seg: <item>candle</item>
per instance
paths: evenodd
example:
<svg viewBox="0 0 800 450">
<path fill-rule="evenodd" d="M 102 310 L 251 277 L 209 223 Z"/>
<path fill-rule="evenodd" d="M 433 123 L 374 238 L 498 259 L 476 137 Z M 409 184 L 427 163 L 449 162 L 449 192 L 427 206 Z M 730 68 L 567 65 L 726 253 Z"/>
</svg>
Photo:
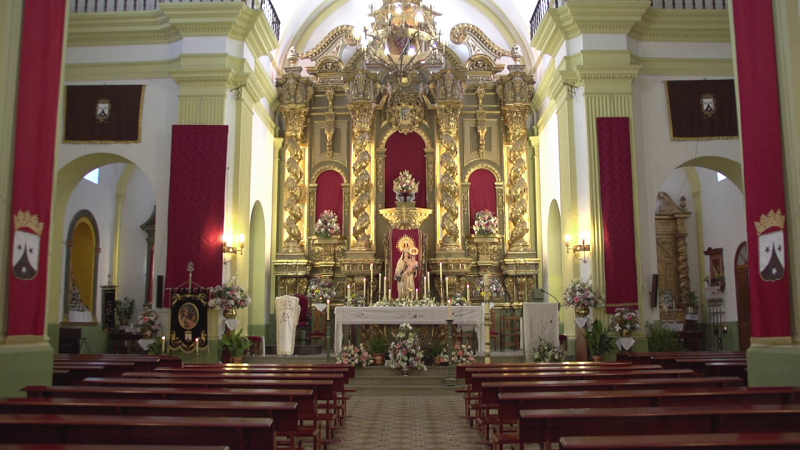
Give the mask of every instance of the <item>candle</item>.
<svg viewBox="0 0 800 450">
<path fill-rule="evenodd" d="M 349 300 L 351 295 L 351 285 L 348 284 L 347 287 L 347 300 Z"/>
<path fill-rule="evenodd" d="M 326 302 L 326 321 L 329 321 L 330 319 L 330 299 L 327 299 Z"/>
<path fill-rule="evenodd" d="M 161 351 L 162 354 L 165 353 L 165 337 L 163 334 L 161 338 L 162 342 Z"/>
<path fill-rule="evenodd" d="M 449 277 L 446 277 L 445 280 L 445 298 L 448 298 L 449 300 Z"/>
<path fill-rule="evenodd" d="M 443 275 L 442 264 L 440 261 L 439 265 L 440 279 L 440 284 L 444 282 Z M 441 297 L 441 293 L 440 291 L 440 295 Z"/>
<path fill-rule="evenodd" d="M 419 288 L 415 288 L 415 299 L 419 300 Z"/>
<path fill-rule="evenodd" d="M 388 291 L 388 298 L 391 299 L 392 297 L 392 291 L 390 288 Z"/>
<path fill-rule="evenodd" d="M 367 283 L 366 284 L 367 279 L 365 276 L 363 279 L 363 293 L 365 301 L 366 301 Z"/>
<path fill-rule="evenodd" d="M 385 276 L 383 277 L 384 285 L 384 294 L 386 295 L 388 292 L 390 296 L 390 294 L 388 290 L 387 280 L 387 276 Z"/>
<path fill-rule="evenodd" d="M 448 319 L 451 320 L 453 319 L 451 305 L 451 301 L 452 300 L 448 299 Z"/>
<path fill-rule="evenodd" d="M 427 298 L 427 281 L 425 276 L 423 276 L 423 298 Z"/>
<path fill-rule="evenodd" d="M 470 302 L 470 286 L 468 282 L 466 285 L 467 294 L 466 292 L 467 303 L 469 306 Z"/>
<path fill-rule="evenodd" d="M 199 338 L 196 338 L 195 340 L 196 354 L 199 355 Z"/>
<path fill-rule="evenodd" d="M 427 284 L 426 289 L 427 293 L 430 293 L 430 284 L 431 280 L 430 271 L 428 271 L 427 274 Z"/>
<path fill-rule="evenodd" d="M 380 282 L 382 278 L 382 272 L 379 272 L 378 283 L 377 281 L 378 287 L 378 293 L 377 298 L 380 299 L 381 289 L 381 284 Z"/>
</svg>

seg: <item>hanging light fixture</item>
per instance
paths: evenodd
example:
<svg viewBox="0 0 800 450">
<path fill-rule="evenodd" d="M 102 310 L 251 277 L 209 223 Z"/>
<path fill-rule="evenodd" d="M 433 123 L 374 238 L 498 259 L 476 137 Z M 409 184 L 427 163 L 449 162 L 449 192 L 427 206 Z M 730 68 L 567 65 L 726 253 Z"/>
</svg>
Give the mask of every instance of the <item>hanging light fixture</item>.
<svg viewBox="0 0 800 450">
<path fill-rule="evenodd" d="M 383 5 L 378 9 L 370 8 L 369 16 L 374 18 L 370 28 L 364 26 L 364 38 L 362 48 L 365 54 L 365 64 L 381 66 L 396 75 L 398 79 L 409 78 L 410 74 L 425 64 L 438 65 L 443 61 L 442 56 L 440 34 L 436 28 L 435 17 L 441 15 L 430 7 L 421 4 L 421 0 L 405 0 L 401 1 L 383 0 Z"/>
</svg>

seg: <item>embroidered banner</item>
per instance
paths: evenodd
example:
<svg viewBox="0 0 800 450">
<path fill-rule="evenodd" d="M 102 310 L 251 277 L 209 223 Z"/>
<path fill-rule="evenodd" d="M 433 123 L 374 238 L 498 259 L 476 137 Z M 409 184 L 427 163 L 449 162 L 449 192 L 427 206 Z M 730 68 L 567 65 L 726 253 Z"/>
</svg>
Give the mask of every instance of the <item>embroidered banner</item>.
<svg viewBox="0 0 800 450">
<path fill-rule="evenodd" d="M 672 140 L 738 139 L 738 130 L 735 89 L 733 80 L 689 80 L 687 81 L 666 81 L 671 135 Z"/>
<path fill-rule="evenodd" d="M 20 51 L 19 74 L 26 74 L 18 82 L 13 183 L 11 203 L 12 222 L 11 265 L 8 286 L 8 336 L 44 334 L 47 288 L 48 241 L 50 230 L 50 218 L 60 79 L 61 74 L 66 1 L 40 1 L 25 1 Z M 57 237 L 58 246 L 62 237 Z"/>
<path fill-rule="evenodd" d="M 80 86 L 67 86 L 64 142 L 71 143 L 141 143 L 141 124 L 144 99 L 145 85 L 82 85 Z"/>
<path fill-rule="evenodd" d="M 759 338 L 783 337 L 786 344 L 791 343 L 791 302 L 789 272 L 786 248 L 785 228 L 790 225 L 787 221 L 785 198 L 780 106 L 773 18 L 771 2 L 735 1 L 734 13 L 739 91 L 741 105 L 743 171 L 746 189 L 745 194 L 749 256 L 749 278 L 752 336 Z"/>
</svg>

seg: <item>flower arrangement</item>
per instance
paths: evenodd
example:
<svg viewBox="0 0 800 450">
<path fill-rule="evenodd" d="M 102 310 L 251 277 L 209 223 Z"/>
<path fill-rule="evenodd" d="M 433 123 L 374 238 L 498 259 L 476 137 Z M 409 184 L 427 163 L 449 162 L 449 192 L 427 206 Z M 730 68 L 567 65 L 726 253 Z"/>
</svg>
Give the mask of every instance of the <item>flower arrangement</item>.
<svg viewBox="0 0 800 450">
<path fill-rule="evenodd" d="M 370 305 L 373 307 L 434 307 L 447 306 L 439 303 L 434 299 L 430 298 L 424 298 L 416 299 L 410 298 L 408 299 L 382 299 Z"/>
<path fill-rule="evenodd" d="M 402 194 L 409 194 L 417 192 L 419 183 L 415 181 L 412 175 L 408 170 L 403 170 L 399 175 L 393 182 L 393 189 L 395 193 Z"/>
<path fill-rule="evenodd" d="M 210 290 L 210 299 L 208 303 L 209 309 L 213 309 L 225 311 L 248 307 L 252 301 L 251 297 L 247 295 L 243 287 L 239 285 L 238 286 L 233 279 L 223 285 L 218 285 Z"/>
<path fill-rule="evenodd" d="M 307 295 L 310 299 L 318 302 L 322 302 L 333 297 L 334 291 L 333 282 L 331 278 L 315 277 L 311 279 L 307 292 Z"/>
<path fill-rule="evenodd" d="M 610 321 L 610 326 L 616 331 L 621 334 L 640 330 L 638 310 L 632 310 L 626 307 L 621 308 L 617 308 Z"/>
<path fill-rule="evenodd" d="M 505 291 L 499 278 L 491 277 L 489 283 L 488 290 L 492 297 L 498 297 L 503 296 Z M 484 279 L 480 277 L 473 291 L 473 295 L 477 296 L 482 298 L 483 294 L 486 289 Z"/>
<path fill-rule="evenodd" d="M 437 357 L 441 364 L 448 364 L 452 360 L 454 364 L 471 364 L 477 361 L 474 355 L 474 352 L 470 345 L 465 343 L 455 342 L 452 350 L 448 353 L 445 347 Z"/>
<path fill-rule="evenodd" d="M 315 234 L 321 236 L 328 237 L 341 234 L 341 229 L 338 223 L 338 218 L 337 214 L 330 210 L 324 210 L 315 224 Z"/>
<path fill-rule="evenodd" d="M 566 357 L 566 353 L 563 347 L 559 345 L 554 345 L 540 338 L 539 337 L 539 342 L 532 356 L 532 362 L 563 362 Z"/>
<path fill-rule="evenodd" d="M 117 317 L 120 325 L 127 325 L 130 321 L 133 315 L 134 307 L 135 300 L 124 296 L 124 300 L 115 299 L 115 308 Z"/>
<path fill-rule="evenodd" d="M 489 210 L 484 210 L 476 213 L 475 220 L 473 226 L 473 231 L 478 235 L 496 235 L 498 230 L 498 220 L 494 213 Z"/>
<path fill-rule="evenodd" d="M 423 361 L 423 352 L 421 349 L 419 338 L 409 323 L 403 323 L 400 327 L 399 331 L 393 336 L 394 340 L 389 344 L 388 354 L 389 358 L 386 365 L 391 368 L 399 368 L 405 372 L 411 369 L 423 370 L 428 371 Z"/>
<path fill-rule="evenodd" d="M 139 316 L 137 330 L 145 338 L 150 338 L 159 333 L 163 329 L 163 325 L 161 323 L 159 314 L 156 313 L 149 304 L 145 304 L 143 312 Z"/>
<path fill-rule="evenodd" d="M 674 305 L 674 293 L 670 290 L 665 290 L 659 295 L 658 302 L 662 309 L 671 309 Z"/>
<path fill-rule="evenodd" d="M 576 308 L 580 307 L 585 308 L 597 307 L 603 305 L 604 296 L 594 289 L 591 280 L 585 281 L 579 279 L 573 281 L 564 292 L 564 302 L 566 306 Z"/>
<path fill-rule="evenodd" d="M 361 294 L 352 294 L 351 297 L 346 300 L 346 302 L 347 306 L 356 307 L 362 307 L 366 306 L 365 300 L 363 295 Z"/>
<path fill-rule="evenodd" d="M 454 306 L 469 306 L 469 305 L 466 300 L 461 294 L 462 293 L 456 293 L 454 296 L 449 299 L 451 301 L 451 305 Z"/>
<path fill-rule="evenodd" d="M 374 358 L 363 344 L 356 346 L 352 344 L 343 346 L 341 352 L 336 355 L 336 362 L 339 364 L 352 364 L 358 367 L 365 367 L 374 364 Z"/>
</svg>

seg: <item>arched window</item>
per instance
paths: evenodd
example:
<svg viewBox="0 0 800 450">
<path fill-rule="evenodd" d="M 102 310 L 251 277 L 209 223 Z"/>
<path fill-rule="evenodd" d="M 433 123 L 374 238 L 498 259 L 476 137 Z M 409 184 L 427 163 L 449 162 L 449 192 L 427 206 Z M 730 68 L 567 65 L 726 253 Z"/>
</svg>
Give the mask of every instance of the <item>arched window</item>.
<svg viewBox="0 0 800 450">
<path fill-rule="evenodd" d="M 473 235 L 472 225 L 474 222 L 476 213 L 484 210 L 488 210 L 497 215 L 497 205 L 495 184 L 496 180 L 494 174 L 490 171 L 486 169 L 477 169 L 469 177 L 470 188 L 469 186 L 470 231 Z"/>
<path fill-rule="evenodd" d="M 66 257 L 64 318 L 71 322 L 93 322 L 96 316 L 95 302 L 97 287 L 97 275 L 98 259 L 100 251 L 98 229 L 94 216 L 87 210 L 80 210 L 73 218 L 70 224 L 67 240 L 67 248 Z"/>
<path fill-rule="evenodd" d="M 396 131 L 386 142 L 385 189 L 385 208 L 391 208 L 396 207 L 396 199 L 393 190 L 393 183 L 402 171 L 408 170 L 419 184 L 419 188 L 415 198 L 417 208 L 427 208 L 426 162 L 425 157 L 425 142 L 416 132 L 405 135 Z"/>
</svg>

